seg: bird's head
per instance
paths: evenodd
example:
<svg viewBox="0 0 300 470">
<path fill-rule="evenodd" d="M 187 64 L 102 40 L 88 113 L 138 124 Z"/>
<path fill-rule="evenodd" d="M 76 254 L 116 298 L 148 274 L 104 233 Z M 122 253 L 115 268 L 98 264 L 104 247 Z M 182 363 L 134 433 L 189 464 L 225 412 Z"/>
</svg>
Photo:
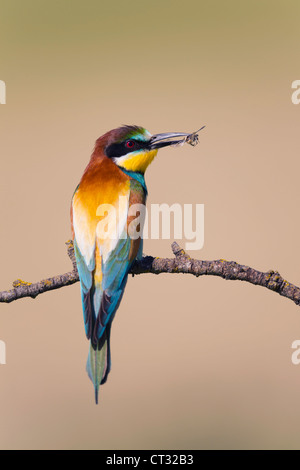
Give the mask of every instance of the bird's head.
<svg viewBox="0 0 300 470">
<path fill-rule="evenodd" d="M 157 154 L 159 148 L 176 144 L 179 140 L 172 140 L 181 137 L 185 137 L 190 134 L 184 133 L 170 133 L 151 135 L 147 130 L 142 127 L 136 126 L 124 126 L 108 132 L 97 140 L 96 145 L 96 150 L 99 149 L 118 166 L 128 171 L 139 172 L 143 174 L 149 165 L 153 160 Z"/>
</svg>

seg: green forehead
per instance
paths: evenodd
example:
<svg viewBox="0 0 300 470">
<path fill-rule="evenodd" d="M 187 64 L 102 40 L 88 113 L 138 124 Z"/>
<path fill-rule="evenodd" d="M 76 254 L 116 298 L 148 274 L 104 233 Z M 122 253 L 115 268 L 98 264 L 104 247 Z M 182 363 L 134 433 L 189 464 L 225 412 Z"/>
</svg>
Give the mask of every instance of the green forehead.
<svg viewBox="0 0 300 470">
<path fill-rule="evenodd" d="M 123 138 L 126 140 L 127 139 L 134 139 L 144 141 L 148 141 L 151 137 L 151 136 L 150 132 L 143 128 L 139 128 L 137 129 L 133 129 L 128 131 Z"/>
</svg>

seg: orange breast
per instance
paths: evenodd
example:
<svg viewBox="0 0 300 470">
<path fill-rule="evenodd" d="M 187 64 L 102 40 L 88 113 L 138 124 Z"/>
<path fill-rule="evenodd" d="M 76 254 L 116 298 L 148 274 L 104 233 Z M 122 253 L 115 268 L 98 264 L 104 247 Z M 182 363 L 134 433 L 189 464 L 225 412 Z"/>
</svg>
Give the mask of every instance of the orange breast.
<svg viewBox="0 0 300 470">
<path fill-rule="evenodd" d="M 118 229 L 125 227 L 128 208 L 128 202 L 130 190 L 130 178 L 125 174 L 111 161 L 106 157 L 101 158 L 93 158 L 86 169 L 77 190 L 74 195 L 72 205 L 72 215 L 74 231 L 74 235 L 78 246 L 88 266 L 94 257 L 96 239 L 102 250 L 104 261 L 114 247 L 117 241 L 115 236 L 109 233 L 102 237 L 99 234 L 99 223 L 101 220 L 101 205 L 109 205 L 115 209 L 116 219 L 114 226 Z M 114 210 L 109 213 L 113 214 Z M 121 195 L 123 198 L 119 199 Z"/>
</svg>

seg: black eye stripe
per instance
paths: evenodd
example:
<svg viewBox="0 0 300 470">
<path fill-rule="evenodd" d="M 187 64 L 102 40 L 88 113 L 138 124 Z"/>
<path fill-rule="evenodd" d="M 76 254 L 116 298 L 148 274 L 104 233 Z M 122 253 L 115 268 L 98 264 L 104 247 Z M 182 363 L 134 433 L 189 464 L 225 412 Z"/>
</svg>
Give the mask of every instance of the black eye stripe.
<svg viewBox="0 0 300 470">
<path fill-rule="evenodd" d="M 106 155 L 110 158 L 117 158 L 126 155 L 126 154 L 134 151 L 143 149 L 147 150 L 150 148 L 150 144 L 148 142 L 140 141 L 133 139 L 125 139 L 127 140 L 120 143 L 114 143 L 108 146 L 105 150 Z M 129 140 L 135 144 L 131 147 L 127 147 L 127 145 L 126 145 Z"/>
</svg>

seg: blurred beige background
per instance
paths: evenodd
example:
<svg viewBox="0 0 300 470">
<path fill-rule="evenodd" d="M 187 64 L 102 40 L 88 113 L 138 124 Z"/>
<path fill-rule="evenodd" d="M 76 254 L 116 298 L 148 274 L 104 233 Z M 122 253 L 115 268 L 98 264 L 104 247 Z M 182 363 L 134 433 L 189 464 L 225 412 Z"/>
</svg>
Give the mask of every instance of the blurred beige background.
<svg viewBox="0 0 300 470">
<path fill-rule="evenodd" d="M 192 131 L 206 123 L 199 147 L 168 148 L 161 152 L 147 172 L 149 203 L 205 203 L 205 246 L 201 251 L 190 253 L 197 258 L 234 260 L 261 270 L 276 269 L 289 281 L 300 286 L 299 197 L 299 135 L 300 105 L 291 104 L 291 82 L 299 78 L 299 1 L 154 1 L 146 2 L 0 0 L 0 78 L 7 84 L 7 104 L 0 106 L 1 186 L 0 190 L 1 244 L 0 288 L 6 290 L 17 277 L 33 282 L 71 269 L 64 243 L 70 236 L 69 210 L 71 197 L 90 156 L 96 138 L 108 130 L 125 123 L 143 125 L 152 132 Z M 93 388 L 85 372 L 88 345 L 84 332 L 78 284 L 39 296 L 36 300 L 26 299 L 0 306 L 0 337 L 7 345 L 7 364 L 0 366 L 0 449 L 127 449 L 300 448 L 300 366 L 291 364 L 292 342 L 300 337 L 300 309 L 292 302 L 260 287 L 209 277 L 196 278 L 177 275 L 144 275 L 130 278 L 112 329 L 112 370 L 107 384 L 102 388 L 99 407 L 94 406 Z M 160 256 L 171 256 L 169 240 L 146 240 L 145 253 Z"/>
</svg>

